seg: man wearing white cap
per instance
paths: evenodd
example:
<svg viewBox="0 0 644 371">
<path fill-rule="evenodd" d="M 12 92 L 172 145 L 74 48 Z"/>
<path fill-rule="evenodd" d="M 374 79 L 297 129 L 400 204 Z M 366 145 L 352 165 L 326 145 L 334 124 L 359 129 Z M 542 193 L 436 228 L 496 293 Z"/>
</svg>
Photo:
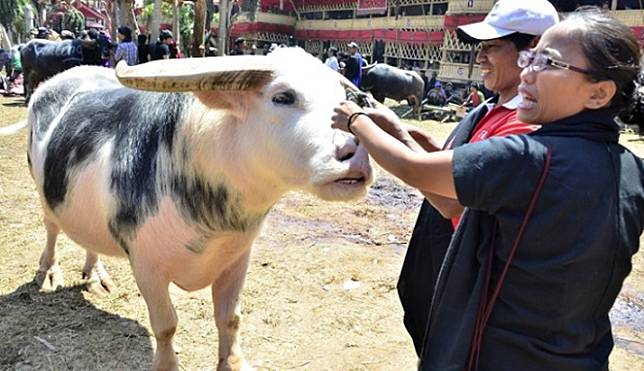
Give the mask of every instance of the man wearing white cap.
<svg viewBox="0 0 644 371">
<path fill-rule="evenodd" d="M 471 292 L 445 292 L 443 283 L 451 269 L 448 248 L 464 208 L 455 200 L 432 194 L 426 194 L 408 248 L 398 284 L 398 291 L 405 314 L 404 323 L 412 338 L 423 370 L 464 370 L 472 343 L 473 325 L 469 319 L 475 319 L 477 307 L 452 307 L 446 303 L 468 302 Z M 462 41 L 469 43 L 480 43 L 481 48 L 477 57 L 485 87 L 497 95 L 468 114 L 451 134 L 445 144 L 446 149 L 486 139 L 490 137 L 529 133 L 537 128 L 518 121 L 515 111 L 520 100 L 517 94 L 521 70 L 517 65 L 518 51 L 535 46 L 540 35 L 559 21 L 556 9 L 547 0 L 499 0 L 483 21 L 458 27 L 457 34 Z M 410 131 L 413 137 L 418 138 L 422 134 Z M 439 270 L 445 271 L 439 279 Z M 492 369 L 486 366 L 479 369 Z"/>
<path fill-rule="evenodd" d="M 358 44 L 354 42 L 350 42 L 347 46 L 348 46 L 350 55 L 346 63 L 345 76 L 357 86 L 359 87 L 361 82 L 361 74 L 363 59 L 362 55 L 358 52 Z"/>
</svg>

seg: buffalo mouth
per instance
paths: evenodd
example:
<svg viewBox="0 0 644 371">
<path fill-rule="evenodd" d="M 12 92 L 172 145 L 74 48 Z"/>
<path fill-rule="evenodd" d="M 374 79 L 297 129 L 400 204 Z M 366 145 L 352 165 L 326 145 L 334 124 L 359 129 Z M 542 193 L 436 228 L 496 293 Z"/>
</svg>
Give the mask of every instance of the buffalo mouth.
<svg viewBox="0 0 644 371">
<path fill-rule="evenodd" d="M 338 184 L 347 185 L 362 185 L 366 183 L 367 178 L 364 176 L 360 176 L 356 177 L 344 177 L 336 180 L 332 183 Z"/>
<path fill-rule="evenodd" d="M 327 181 L 319 183 L 315 188 L 314 194 L 325 200 L 332 201 L 345 201 L 355 199 L 364 194 L 368 186 L 372 180 L 372 176 L 370 168 L 363 171 L 359 170 L 355 170 L 341 174 L 337 174 L 337 177 L 329 179 Z"/>
</svg>

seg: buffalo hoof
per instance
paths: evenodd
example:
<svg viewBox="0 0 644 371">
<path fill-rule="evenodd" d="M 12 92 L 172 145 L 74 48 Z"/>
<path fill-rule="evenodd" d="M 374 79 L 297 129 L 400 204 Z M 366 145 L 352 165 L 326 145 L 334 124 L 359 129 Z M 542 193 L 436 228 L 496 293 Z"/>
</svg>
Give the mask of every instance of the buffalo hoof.
<svg viewBox="0 0 644 371">
<path fill-rule="evenodd" d="M 179 369 L 178 360 L 175 353 L 172 349 L 165 349 L 162 351 L 160 353 L 158 348 L 153 362 L 152 369 L 154 371 L 178 371 Z"/>
<path fill-rule="evenodd" d="M 62 287 L 64 283 L 63 278 L 62 270 L 58 264 L 53 264 L 49 269 L 45 270 L 39 270 L 36 274 L 34 280 L 40 290 L 41 291 L 48 292 L 55 291 L 58 287 Z"/>
<path fill-rule="evenodd" d="M 82 278 L 86 281 L 85 285 L 88 292 L 99 295 L 105 295 L 116 292 L 116 286 L 107 272 L 103 268 L 102 266 L 96 266 L 89 272 L 82 272 Z"/>
<path fill-rule="evenodd" d="M 234 356 L 230 356 L 226 359 L 220 359 L 217 369 L 217 371 L 255 371 L 242 357 Z"/>
</svg>

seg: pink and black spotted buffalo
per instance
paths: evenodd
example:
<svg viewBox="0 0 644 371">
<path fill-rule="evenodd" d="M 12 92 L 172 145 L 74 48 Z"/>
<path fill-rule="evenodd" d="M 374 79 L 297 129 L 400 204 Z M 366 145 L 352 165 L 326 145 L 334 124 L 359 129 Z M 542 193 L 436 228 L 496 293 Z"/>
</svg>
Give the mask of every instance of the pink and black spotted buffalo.
<svg viewBox="0 0 644 371">
<path fill-rule="evenodd" d="M 35 92 L 29 106 L 28 119 L 30 126 L 28 155 L 31 171 L 41 199 L 48 240 L 41 257 L 38 279 L 44 289 L 55 289 L 63 283 L 55 251 L 56 238 L 60 230 L 88 250 L 83 274 L 111 290 L 113 284 L 98 258 L 99 254 L 123 256 L 129 260 L 139 288 L 147 304 L 156 345 L 153 369 L 178 369 L 178 362 L 171 342 L 178 322 L 167 288 L 171 282 L 186 290 L 197 290 L 211 285 L 216 325 L 219 332 L 219 370 L 247 369 L 239 344 L 239 319 L 238 298 L 246 273 L 251 246 L 272 206 L 289 190 L 305 190 L 325 200 L 348 200 L 362 196 L 373 177 L 367 154 L 352 136 L 331 128 L 332 108 L 346 98 L 342 77 L 300 49 L 280 49 L 267 56 L 221 57 L 158 61 L 130 67 L 119 64 L 116 72 L 100 67 L 79 66 L 51 78 Z"/>
</svg>

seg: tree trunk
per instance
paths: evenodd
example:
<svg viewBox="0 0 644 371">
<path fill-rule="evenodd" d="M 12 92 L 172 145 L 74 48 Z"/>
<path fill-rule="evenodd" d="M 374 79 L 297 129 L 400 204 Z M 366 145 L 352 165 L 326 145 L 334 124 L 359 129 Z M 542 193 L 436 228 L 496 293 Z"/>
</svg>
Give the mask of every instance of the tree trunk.
<svg viewBox="0 0 644 371">
<path fill-rule="evenodd" d="M 215 6 L 213 1 L 212 0 L 208 0 L 206 3 L 207 10 L 206 14 L 206 18 L 205 27 L 206 33 L 210 33 L 211 32 L 212 24 L 211 26 L 213 16 L 215 12 Z"/>
<path fill-rule="evenodd" d="M 174 34 L 174 39 L 178 50 L 181 50 L 181 32 L 179 22 L 179 5 L 178 0 L 173 0 L 173 15 L 172 26 Z"/>
<path fill-rule="evenodd" d="M 205 0 L 195 0 L 194 14 L 194 29 L 193 34 L 192 57 L 204 57 L 204 32 L 205 28 L 206 8 Z"/>
<path fill-rule="evenodd" d="M 6 50 L 10 50 L 12 46 L 11 42 L 12 40 L 10 29 L 5 29 L 5 28 L 1 23 L 0 25 L 0 47 L 4 48 Z M 19 41 L 17 40 L 13 40 L 17 42 Z"/>
<path fill-rule="evenodd" d="M 38 0 L 31 0 L 32 9 L 33 13 L 33 17 L 34 23 L 33 27 L 40 27 L 40 26 L 44 25 L 45 11 L 45 6 Z M 31 30 L 26 30 L 29 31 Z"/>
<path fill-rule="evenodd" d="M 115 0 L 114 6 L 116 7 L 116 11 L 115 28 L 123 26 L 128 26 L 133 32 L 138 31 L 138 28 L 134 14 L 134 0 Z"/>
<path fill-rule="evenodd" d="M 228 25 L 228 16 L 229 0 L 220 0 L 219 7 L 219 20 L 218 45 L 218 55 L 222 56 L 227 54 L 227 47 Z"/>
<path fill-rule="evenodd" d="M 154 8 L 151 19 L 149 32 L 151 36 L 151 42 L 155 42 L 158 40 L 160 32 L 161 16 L 161 12 L 162 0 L 154 0 Z"/>
<path fill-rule="evenodd" d="M 31 5 L 27 4 L 23 9 L 24 13 L 25 30 L 26 30 L 27 34 L 27 36 L 33 27 L 34 29 L 34 22 L 33 9 Z"/>
</svg>

